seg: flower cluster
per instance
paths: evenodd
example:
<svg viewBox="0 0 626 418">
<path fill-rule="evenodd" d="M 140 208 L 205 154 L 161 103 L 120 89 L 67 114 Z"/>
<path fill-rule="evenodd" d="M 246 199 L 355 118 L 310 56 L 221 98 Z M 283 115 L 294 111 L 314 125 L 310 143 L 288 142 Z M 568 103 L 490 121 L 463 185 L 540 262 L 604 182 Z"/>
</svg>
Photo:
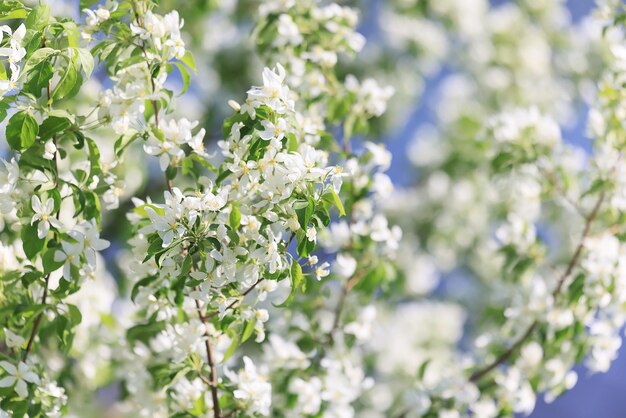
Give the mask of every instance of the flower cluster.
<svg viewBox="0 0 626 418">
<path fill-rule="evenodd" d="M 0 120 L 6 120 L 4 136 L 12 154 L 10 161 L 0 160 L 0 236 L 2 252 L 0 267 L 0 301 L 3 329 L 0 333 L 0 385 L 2 392 L 0 416 L 34 416 L 45 410 L 45 416 L 57 417 L 65 414 L 68 398 L 59 380 L 68 364 L 64 359 L 53 365 L 42 360 L 46 353 L 68 353 L 82 314 L 69 298 L 96 274 L 98 252 L 107 248 L 110 242 L 100 238 L 100 198 L 109 188 L 100 181 L 103 175 L 98 144 L 88 136 L 97 125 L 68 105 L 67 101 L 77 95 L 86 78 L 90 77 L 94 67 L 93 57 L 87 49 L 80 47 L 78 27 L 74 22 L 52 17 L 49 6 L 42 4 L 30 10 L 18 2 L 8 2 L 2 9 L 2 19 L 19 19 L 16 30 L 4 25 L 0 29 L 1 84 Z M 4 57 L 11 73 L 7 76 Z"/>
<path fill-rule="evenodd" d="M 137 259 L 130 267 L 132 276 L 137 278 L 135 302 L 166 328 L 146 342 L 155 355 L 148 360 L 181 366 L 194 353 L 209 362 L 220 362 L 219 357 L 211 360 L 203 349 L 203 340 L 219 347 L 223 342 L 237 343 L 241 331 L 246 339 L 254 332 L 258 343 L 264 340 L 264 324 L 268 319 L 267 310 L 254 308 L 254 301 L 241 305 L 241 299 L 256 287 L 258 300 L 264 300 L 267 293 L 275 290 L 282 279 L 291 277 L 292 282 L 302 280 L 300 261 L 285 251 L 294 237 L 300 257 L 309 256 L 316 244 L 314 238 L 316 229 L 325 227 L 330 219 L 328 210 L 341 186 L 342 179 L 335 166 L 327 166 L 327 154 L 301 141 L 296 135 L 295 123 L 297 118 L 288 88 L 283 85 L 282 68 L 275 70 L 265 69 L 263 86 L 252 88 L 248 93 L 250 108 L 243 108 L 226 123 L 228 137 L 219 143 L 223 159 L 213 178 L 199 176 L 194 193 L 185 194 L 175 187 L 165 193 L 165 203 L 139 202 L 131 221 L 138 225 L 138 235 L 133 242 Z M 246 382 L 256 375 L 249 359 L 244 370 L 230 380 L 240 388 L 232 392 L 232 401 L 257 412 L 269 411 L 265 390 L 251 393 L 260 398 L 251 398 Z M 197 316 L 181 323 L 177 312 L 181 305 L 195 313 L 193 305 L 197 304 Z M 223 321 L 229 316 L 228 326 L 214 324 L 213 319 Z M 193 380 L 180 385 L 193 388 Z M 169 405 L 176 410 L 180 404 Z"/>
<path fill-rule="evenodd" d="M 539 395 L 550 401 L 576 384 L 575 364 L 584 362 L 590 371 L 606 371 L 620 348 L 626 286 L 623 211 L 626 206 L 626 174 L 621 163 L 624 146 L 624 7 L 615 0 L 601 2 L 595 19 L 571 23 L 562 0 L 525 1 L 492 5 L 486 0 L 382 1 L 371 43 L 357 31 L 358 10 L 315 0 L 262 1 L 257 11 L 234 2 L 179 1 L 178 10 L 163 12 L 169 3 L 150 0 L 83 1 L 83 21 L 51 16 L 64 11 L 7 0 L 0 7 L 0 70 L 0 118 L 11 155 L 0 164 L 0 416 L 80 416 L 97 405 L 98 387 L 119 386 L 114 413 L 130 417 L 211 416 L 347 417 L 498 417 L 531 412 Z M 432 121 L 418 130 L 407 154 L 418 170 L 415 182 L 397 191 L 390 177 L 391 153 L 374 137 L 409 113 L 426 79 L 434 86 Z M 591 154 L 569 142 L 566 128 L 582 102 L 589 106 L 588 133 L 595 140 Z M 188 49 L 203 48 L 198 87 L 189 83 L 197 64 Z M 242 41 L 252 25 L 255 53 Z M 226 102 L 233 111 L 222 123 Z M 347 59 L 364 49 L 364 59 Z"/>
<path fill-rule="evenodd" d="M 2 45 L 4 37 L 8 37 L 8 44 L 0 49 L 0 57 L 6 57 L 11 73 L 7 76 L 5 67 L 2 62 L 2 74 L 0 74 L 0 98 L 15 88 L 16 88 L 21 68 L 20 64 L 26 54 L 26 50 L 23 46 L 23 42 L 26 32 L 26 28 L 22 23 L 14 32 L 9 26 L 5 25 L 0 26 L 0 45 Z"/>
<path fill-rule="evenodd" d="M 593 156 L 587 163 L 581 150 L 562 140 L 559 125 L 577 97 L 561 103 L 550 99 L 555 93 L 565 98 L 576 93 L 556 81 L 561 77 L 576 78 L 580 67 L 560 67 L 555 73 L 548 61 L 542 61 L 543 69 L 533 60 L 511 67 L 511 52 L 524 52 L 523 48 L 514 48 L 506 43 L 520 40 L 512 22 L 534 33 L 535 46 L 525 45 L 526 51 L 538 53 L 555 44 L 551 27 L 538 31 L 559 10 L 555 4 L 540 11 L 527 5 L 496 8 L 485 12 L 493 15 L 493 36 L 499 36 L 491 61 L 469 56 L 460 71 L 443 84 L 444 95 L 438 109 L 442 121 L 440 131 L 423 130 L 418 137 L 411 156 L 423 173 L 415 196 L 408 190 L 402 198 L 414 202 L 414 231 L 410 232 L 408 220 L 401 218 L 405 232 L 427 255 L 430 284 L 444 277 L 446 281 L 459 280 L 454 271 L 462 267 L 477 287 L 488 286 L 489 292 L 460 298 L 476 318 L 469 334 L 475 339 L 472 352 L 457 352 L 445 369 L 437 368 L 429 358 L 423 362 L 417 390 L 405 392 L 406 414 L 418 416 L 431 413 L 488 417 L 533 411 L 538 392 L 549 402 L 576 383 L 577 376 L 571 367 L 585 358 L 591 371 L 606 371 L 620 344 L 621 315 L 612 303 L 621 300 L 619 285 L 619 240 L 610 231 L 619 230 L 620 221 L 613 215 L 619 206 L 619 141 L 612 140 L 607 122 L 615 110 L 615 87 L 600 86 L 589 121 L 595 142 Z M 530 73 L 536 88 L 539 74 L 551 88 L 540 92 L 526 89 L 518 94 L 500 94 L 502 86 L 522 87 Z M 492 310 L 489 315 L 472 307 L 479 299 Z M 612 285 L 604 287 L 598 279 L 606 272 Z M 469 49 L 480 46 L 481 39 L 469 37 Z M 524 27 L 523 20 L 539 18 L 534 27 Z M 406 270 L 407 288 L 417 273 Z M 610 30 L 607 38 L 619 43 L 621 38 Z M 611 80 L 616 74 L 610 69 L 602 80 Z M 608 68 L 620 68 L 612 59 L 607 60 Z M 505 78 L 493 77 L 494 65 Z M 493 317 L 493 308 L 501 312 L 501 320 Z M 554 56 L 574 52 L 555 50 Z M 406 213 L 390 206 L 392 213 Z M 511 24 L 500 24 L 505 16 Z M 590 33 L 588 43 L 596 42 Z"/>
</svg>

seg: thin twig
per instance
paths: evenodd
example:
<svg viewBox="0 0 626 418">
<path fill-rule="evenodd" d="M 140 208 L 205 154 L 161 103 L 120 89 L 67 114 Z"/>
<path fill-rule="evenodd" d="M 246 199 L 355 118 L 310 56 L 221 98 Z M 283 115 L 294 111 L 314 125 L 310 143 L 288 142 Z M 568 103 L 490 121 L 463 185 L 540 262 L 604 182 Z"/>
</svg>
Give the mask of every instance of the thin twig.
<svg viewBox="0 0 626 418">
<path fill-rule="evenodd" d="M 584 218 L 586 217 L 585 213 L 580 207 L 577 202 L 573 199 L 561 185 L 553 172 L 545 170 L 540 167 L 539 166 L 539 170 L 552 182 L 555 189 L 563 199 L 573 207 L 577 212 L 579 214 Z"/>
<path fill-rule="evenodd" d="M 246 296 L 260 283 L 265 279 L 263 278 L 259 278 L 256 282 L 243 292 L 240 296 L 242 298 Z M 232 302 L 225 308 L 223 312 L 225 312 L 229 310 L 234 308 L 236 304 L 240 302 L 240 301 L 241 300 L 237 299 Z M 207 319 L 210 319 L 214 317 L 219 314 L 219 311 L 214 311 L 206 316 Z"/>
<path fill-rule="evenodd" d="M 339 328 L 341 316 L 345 305 L 345 301 L 347 296 L 354 286 L 356 286 L 363 276 L 364 274 L 364 269 L 360 272 L 344 282 L 340 296 L 334 312 L 334 317 L 333 324 L 327 336 L 327 344 L 332 345 L 334 342 L 334 335 L 335 331 Z"/>
<path fill-rule="evenodd" d="M 42 310 L 35 319 L 27 345 L 23 354 L 23 360 L 26 360 L 31 350 L 34 340 L 42 321 L 44 312 Z M 45 276 L 45 282 L 43 295 L 41 300 L 41 304 L 44 305 L 46 304 L 50 274 Z"/>
<path fill-rule="evenodd" d="M 560 277 L 555 288 L 552 293 L 555 298 L 559 295 L 565 282 L 571 274 L 578 263 L 583 250 L 585 241 L 590 232 L 592 224 L 598 214 L 605 197 L 603 192 L 598 199 L 590 214 L 586 216 L 585 225 L 580 239 L 575 251 L 564 272 Z M 539 325 L 539 321 L 535 320 L 517 340 L 504 352 L 488 365 L 472 373 L 470 377 L 470 382 L 476 382 L 500 365 L 507 361 L 521 346 L 532 334 Z"/>
<path fill-rule="evenodd" d="M 218 390 L 217 370 L 214 357 L 213 349 L 210 340 L 210 336 L 208 330 L 208 318 L 204 315 L 198 299 L 194 299 L 199 318 L 205 326 L 205 331 L 204 336 L 206 337 L 204 342 L 210 371 L 210 380 L 208 380 L 200 373 L 201 378 L 209 387 L 211 392 L 213 404 L 214 418 L 221 418 Z"/>
<path fill-rule="evenodd" d="M 45 307 L 37 316 L 34 322 L 23 356 L 23 360 L 26 360 L 32 348 L 36 336 L 43 319 Z M 48 273 L 44 279 L 45 284 L 41 301 L 41 305 L 45 305 L 47 303 L 47 299 L 49 286 L 50 273 Z M 51 111 L 52 106 L 51 99 L 52 81 L 49 79 L 46 89 L 48 101 L 47 103 L 48 111 Z M 56 167 L 55 178 L 55 189 L 58 189 L 59 184 L 58 165 L 58 151 L 55 151 L 54 158 Z M 52 140 L 56 148 L 57 142 L 57 136 L 53 134 Z M 60 217 L 60 207 L 56 214 L 57 221 Z M 45 41 L 42 41 L 43 46 L 45 46 Z"/>
</svg>

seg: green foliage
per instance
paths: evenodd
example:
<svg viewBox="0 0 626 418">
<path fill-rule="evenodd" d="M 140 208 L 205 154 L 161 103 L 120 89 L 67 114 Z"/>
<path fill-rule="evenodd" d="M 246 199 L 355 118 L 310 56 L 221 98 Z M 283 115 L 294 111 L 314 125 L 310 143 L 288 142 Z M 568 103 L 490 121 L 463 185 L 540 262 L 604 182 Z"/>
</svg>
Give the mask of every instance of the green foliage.
<svg viewBox="0 0 626 418">
<path fill-rule="evenodd" d="M 7 141 L 11 148 L 16 151 L 24 151 L 31 147 L 34 143 L 39 130 L 39 126 L 33 116 L 28 111 L 19 111 L 10 118 L 6 128 L 6 135 Z"/>
<path fill-rule="evenodd" d="M 280 307 L 288 307 L 292 302 L 297 292 L 300 288 L 303 292 L 306 287 L 305 276 L 303 273 L 302 268 L 298 262 L 294 260 L 291 264 L 290 273 L 290 278 L 291 290 L 286 300 L 280 304 L 275 306 Z"/>
<path fill-rule="evenodd" d="M 28 224 L 22 227 L 21 234 L 22 241 L 23 245 L 23 249 L 26 256 L 29 260 L 34 261 L 37 254 L 41 252 L 44 247 L 45 243 L 45 239 L 38 238 L 37 233 L 37 224 L 32 225 Z"/>
</svg>

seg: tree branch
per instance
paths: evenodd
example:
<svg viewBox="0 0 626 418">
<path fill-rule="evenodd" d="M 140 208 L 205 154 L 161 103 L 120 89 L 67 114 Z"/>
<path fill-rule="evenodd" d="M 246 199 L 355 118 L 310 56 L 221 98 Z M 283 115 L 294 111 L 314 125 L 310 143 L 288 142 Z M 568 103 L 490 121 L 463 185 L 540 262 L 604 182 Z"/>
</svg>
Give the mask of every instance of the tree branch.
<svg viewBox="0 0 626 418">
<path fill-rule="evenodd" d="M 605 197 L 604 193 L 601 193 L 590 214 L 586 216 L 585 225 L 580 239 L 575 251 L 564 272 L 560 277 L 555 288 L 552 293 L 555 299 L 560 293 L 566 280 L 572 273 L 578 263 L 584 247 L 584 243 L 590 232 L 592 224 L 599 212 Z M 472 382 L 476 382 L 500 365 L 506 362 L 523 344 L 532 334 L 539 325 L 539 321 L 535 320 L 517 340 L 504 352 L 488 365 L 472 373 L 469 380 Z"/>
<path fill-rule="evenodd" d="M 34 322 L 23 356 L 23 360 L 26 360 L 32 348 L 33 343 L 43 319 L 44 311 L 43 309 L 37 316 Z M 41 302 L 42 305 L 46 305 L 49 286 L 50 273 L 44 277 L 45 284 Z M 59 189 L 58 158 L 58 150 L 56 150 L 54 154 L 55 170 L 55 189 Z M 48 80 L 46 89 L 48 101 L 47 100 L 48 111 L 52 110 L 51 96 L 52 84 L 52 80 Z M 52 140 L 55 146 L 57 145 L 57 139 L 56 135 L 52 135 Z M 56 214 L 57 221 L 60 217 L 60 207 Z M 42 45 L 45 46 L 45 41 L 42 41 Z"/>
<path fill-rule="evenodd" d="M 219 402 L 217 373 L 216 362 L 215 362 L 213 349 L 210 340 L 210 336 L 208 330 L 208 318 L 204 315 L 198 299 L 194 299 L 198 315 L 200 319 L 205 326 L 205 348 L 210 371 L 210 380 L 208 380 L 200 373 L 201 378 L 209 387 L 211 392 L 213 404 L 214 418 L 221 418 L 221 415 Z"/>
<path fill-rule="evenodd" d="M 246 296 L 260 283 L 265 280 L 264 278 L 260 278 L 239 296 L 242 298 Z M 240 302 L 240 300 L 236 299 L 227 306 L 224 310 L 224 312 L 234 308 L 236 304 Z M 219 311 L 214 311 L 206 316 L 207 319 L 211 319 L 219 314 Z"/>
</svg>

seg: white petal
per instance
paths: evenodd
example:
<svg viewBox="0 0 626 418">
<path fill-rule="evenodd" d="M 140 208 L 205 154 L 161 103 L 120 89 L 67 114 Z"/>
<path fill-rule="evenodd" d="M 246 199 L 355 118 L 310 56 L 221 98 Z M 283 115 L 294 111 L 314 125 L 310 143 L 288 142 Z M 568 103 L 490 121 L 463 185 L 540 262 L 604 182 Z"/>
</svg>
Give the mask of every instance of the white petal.
<svg viewBox="0 0 626 418">
<path fill-rule="evenodd" d="M 49 223 L 54 227 L 57 229 L 63 229 L 63 227 L 64 225 L 58 220 L 54 217 L 50 217 L 49 219 Z"/>
<path fill-rule="evenodd" d="M 0 388 L 9 387 L 15 384 L 16 378 L 13 376 L 7 376 L 1 379 L 0 380 Z"/>
<path fill-rule="evenodd" d="M 46 203 L 45 208 L 47 213 L 49 214 L 53 212 L 54 208 L 54 199 L 50 198 L 46 201 Z"/>
<path fill-rule="evenodd" d="M 43 221 L 39 223 L 38 228 L 38 236 L 41 240 L 42 239 L 47 236 L 47 235 L 49 231 L 50 225 L 48 221 Z"/>
<path fill-rule="evenodd" d="M 36 373 L 32 372 L 29 372 L 24 375 L 24 379 L 25 381 L 37 384 L 40 382 L 39 377 Z"/>
<path fill-rule="evenodd" d="M 15 390 L 18 395 L 21 398 L 26 398 L 28 395 L 27 385 L 25 381 L 23 380 L 17 380 L 16 387 L 15 385 Z"/>
<path fill-rule="evenodd" d="M 12 364 L 7 361 L 0 361 L 0 367 L 2 367 L 7 372 L 12 375 L 15 375 L 17 372 L 17 368 Z"/>
<path fill-rule="evenodd" d="M 41 213 L 43 208 L 40 200 L 38 196 L 37 195 L 33 195 L 31 198 L 31 206 L 34 212 L 37 213 Z"/>
<path fill-rule="evenodd" d="M 68 261 L 66 261 L 63 267 L 63 277 L 65 280 L 70 281 L 71 279 L 71 263 Z"/>
<path fill-rule="evenodd" d="M 162 171 L 166 171 L 166 170 L 169 165 L 170 159 L 168 154 L 164 153 L 163 155 L 162 153 L 159 159 L 160 167 Z"/>
<path fill-rule="evenodd" d="M 98 251 L 101 251 L 109 247 L 110 246 L 110 242 L 106 240 L 102 239 L 96 239 L 92 244 L 92 248 L 93 248 Z"/>
<path fill-rule="evenodd" d="M 85 251 L 85 255 L 89 264 L 94 267 L 96 266 L 96 252 L 91 248 L 86 248 Z"/>
<path fill-rule="evenodd" d="M 67 257 L 65 253 L 57 250 L 54 254 L 54 261 L 56 262 L 60 262 L 66 260 Z"/>
</svg>

